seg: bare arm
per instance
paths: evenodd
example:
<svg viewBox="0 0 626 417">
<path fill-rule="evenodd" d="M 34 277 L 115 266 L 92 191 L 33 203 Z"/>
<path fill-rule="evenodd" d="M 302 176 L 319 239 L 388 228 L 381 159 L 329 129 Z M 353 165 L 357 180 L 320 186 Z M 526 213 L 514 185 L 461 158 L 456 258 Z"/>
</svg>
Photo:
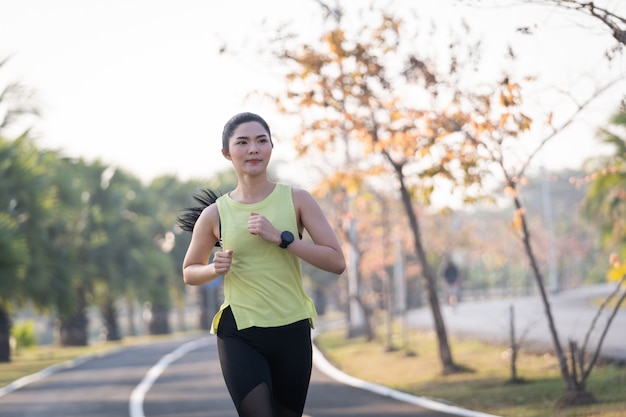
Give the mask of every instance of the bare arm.
<svg viewBox="0 0 626 417">
<path fill-rule="evenodd" d="M 339 275 L 343 273 L 346 267 L 346 263 L 343 251 L 338 238 L 318 203 L 307 191 L 293 188 L 293 193 L 294 201 L 299 219 L 304 228 L 311 237 L 312 242 L 300 240 L 298 239 L 287 248 L 308 263 L 316 267 Z"/>
<path fill-rule="evenodd" d="M 311 237 L 312 242 L 296 239 L 286 249 L 301 259 L 317 268 L 340 275 L 346 268 L 346 262 L 338 238 L 319 205 L 312 195 L 303 189 L 293 188 L 293 198 L 298 224 L 301 224 Z M 278 245 L 281 241 L 280 235 L 282 231 L 277 229 L 265 216 L 257 213 L 251 213 L 248 222 L 248 232 L 258 236 L 267 241 Z"/>
<path fill-rule="evenodd" d="M 320 269 L 340 275 L 345 270 L 346 264 L 342 248 L 335 233 L 316 200 L 306 190 L 293 188 L 293 198 L 298 224 L 302 226 L 311 237 L 312 242 L 298 239 L 294 240 L 286 249 L 304 261 Z M 281 241 L 281 231 L 275 228 L 265 216 L 252 212 L 248 221 L 248 229 L 250 233 L 257 235 L 267 241 L 278 245 Z"/>
<path fill-rule="evenodd" d="M 346 265 L 344 254 L 338 238 L 318 203 L 311 194 L 302 189 L 293 188 L 293 195 L 294 203 L 298 220 L 310 236 L 312 241 L 301 240 L 297 239 L 287 248 L 293 253 L 304 261 L 318 268 L 338 275 L 344 272 Z"/>
<path fill-rule="evenodd" d="M 212 204 L 205 209 L 196 221 L 192 235 L 191 241 L 183 262 L 183 278 L 185 283 L 189 285 L 202 285 L 211 281 L 221 275 L 225 275 L 229 271 L 232 258 L 232 250 L 226 251 L 219 251 L 214 254 L 213 262 L 209 264 L 208 261 L 215 245 L 219 237 L 219 215 L 216 204 Z"/>
</svg>

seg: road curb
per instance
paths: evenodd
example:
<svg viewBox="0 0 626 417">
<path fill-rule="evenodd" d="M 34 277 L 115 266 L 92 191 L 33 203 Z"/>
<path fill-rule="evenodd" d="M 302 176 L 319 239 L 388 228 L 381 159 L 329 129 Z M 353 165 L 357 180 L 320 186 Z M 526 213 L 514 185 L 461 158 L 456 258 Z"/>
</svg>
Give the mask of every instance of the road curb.
<svg viewBox="0 0 626 417">
<path fill-rule="evenodd" d="M 395 390 L 391 388 L 362 380 L 345 373 L 333 366 L 324 356 L 313 342 L 313 363 L 316 368 L 329 377 L 343 384 L 362 389 L 387 397 L 400 401 L 416 405 L 430 410 L 442 412 L 461 417 L 501 417 L 496 415 L 470 410 L 449 404 Z"/>
</svg>

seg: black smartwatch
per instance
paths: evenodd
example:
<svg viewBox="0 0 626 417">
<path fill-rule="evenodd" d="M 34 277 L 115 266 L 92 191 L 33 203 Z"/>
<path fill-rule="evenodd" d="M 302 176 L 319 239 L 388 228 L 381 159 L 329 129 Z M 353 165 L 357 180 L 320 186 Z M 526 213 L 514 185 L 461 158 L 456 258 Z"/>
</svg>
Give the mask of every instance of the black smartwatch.
<svg viewBox="0 0 626 417">
<path fill-rule="evenodd" d="M 281 234 L 281 242 L 278 246 L 284 249 L 288 247 L 294 240 L 294 235 L 289 231 L 283 231 Z"/>
</svg>

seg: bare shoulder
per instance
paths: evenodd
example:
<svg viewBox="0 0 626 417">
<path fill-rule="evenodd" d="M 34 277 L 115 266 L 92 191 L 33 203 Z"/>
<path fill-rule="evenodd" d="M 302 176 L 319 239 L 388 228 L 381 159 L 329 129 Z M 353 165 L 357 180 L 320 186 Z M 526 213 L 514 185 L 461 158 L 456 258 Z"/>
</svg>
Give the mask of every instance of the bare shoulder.
<svg viewBox="0 0 626 417">
<path fill-rule="evenodd" d="M 309 204 L 311 201 L 315 201 L 314 197 L 306 190 L 301 188 L 296 187 L 292 187 L 292 196 L 296 207 L 303 205 Z"/>
<path fill-rule="evenodd" d="M 212 220 L 216 220 L 219 219 L 219 214 L 216 202 L 215 204 L 211 204 L 204 208 L 204 209 L 201 214 L 201 217 L 208 218 Z"/>
<path fill-rule="evenodd" d="M 323 217 L 322 210 L 318 202 L 312 194 L 303 188 L 292 187 L 292 195 L 294 203 L 294 207 L 298 216 L 300 222 L 304 224 L 307 219 L 313 219 Z"/>
<path fill-rule="evenodd" d="M 216 204 L 211 204 L 204 209 L 197 220 L 194 230 L 202 231 L 203 235 L 210 231 L 213 233 L 210 233 L 216 237 L 219 232 L 215 232 L 219 230 L 219 212 Z"/>
<path fill-rule="evenodd" d="M 308 233 L 314 243 L 320 245 L 334 248 L 339 251 L 340 245 L 338 240 L 329 222 L 320 205 L 313 195 L 306 190 L 293 187 L 293 193 L 294 204 L 298 217 L 299 223 Z"/>
</svg>

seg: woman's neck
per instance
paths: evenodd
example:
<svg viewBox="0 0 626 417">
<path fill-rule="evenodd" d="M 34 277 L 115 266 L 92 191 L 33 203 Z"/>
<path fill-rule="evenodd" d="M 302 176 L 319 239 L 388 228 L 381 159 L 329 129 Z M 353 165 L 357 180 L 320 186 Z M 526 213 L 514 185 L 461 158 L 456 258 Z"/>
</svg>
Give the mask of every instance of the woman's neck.
<svg viewBox="0 0 626 417">
<path fill-rule="evenodd" d="M 263 178 L 239 178 L 237 187 L 230 193 L 232 199 L 238 202 L 246 204 L 255 203 L 264 200 L 274 189 L 276 184 L 268 180 L 266 176 Z"/>
</svg>

